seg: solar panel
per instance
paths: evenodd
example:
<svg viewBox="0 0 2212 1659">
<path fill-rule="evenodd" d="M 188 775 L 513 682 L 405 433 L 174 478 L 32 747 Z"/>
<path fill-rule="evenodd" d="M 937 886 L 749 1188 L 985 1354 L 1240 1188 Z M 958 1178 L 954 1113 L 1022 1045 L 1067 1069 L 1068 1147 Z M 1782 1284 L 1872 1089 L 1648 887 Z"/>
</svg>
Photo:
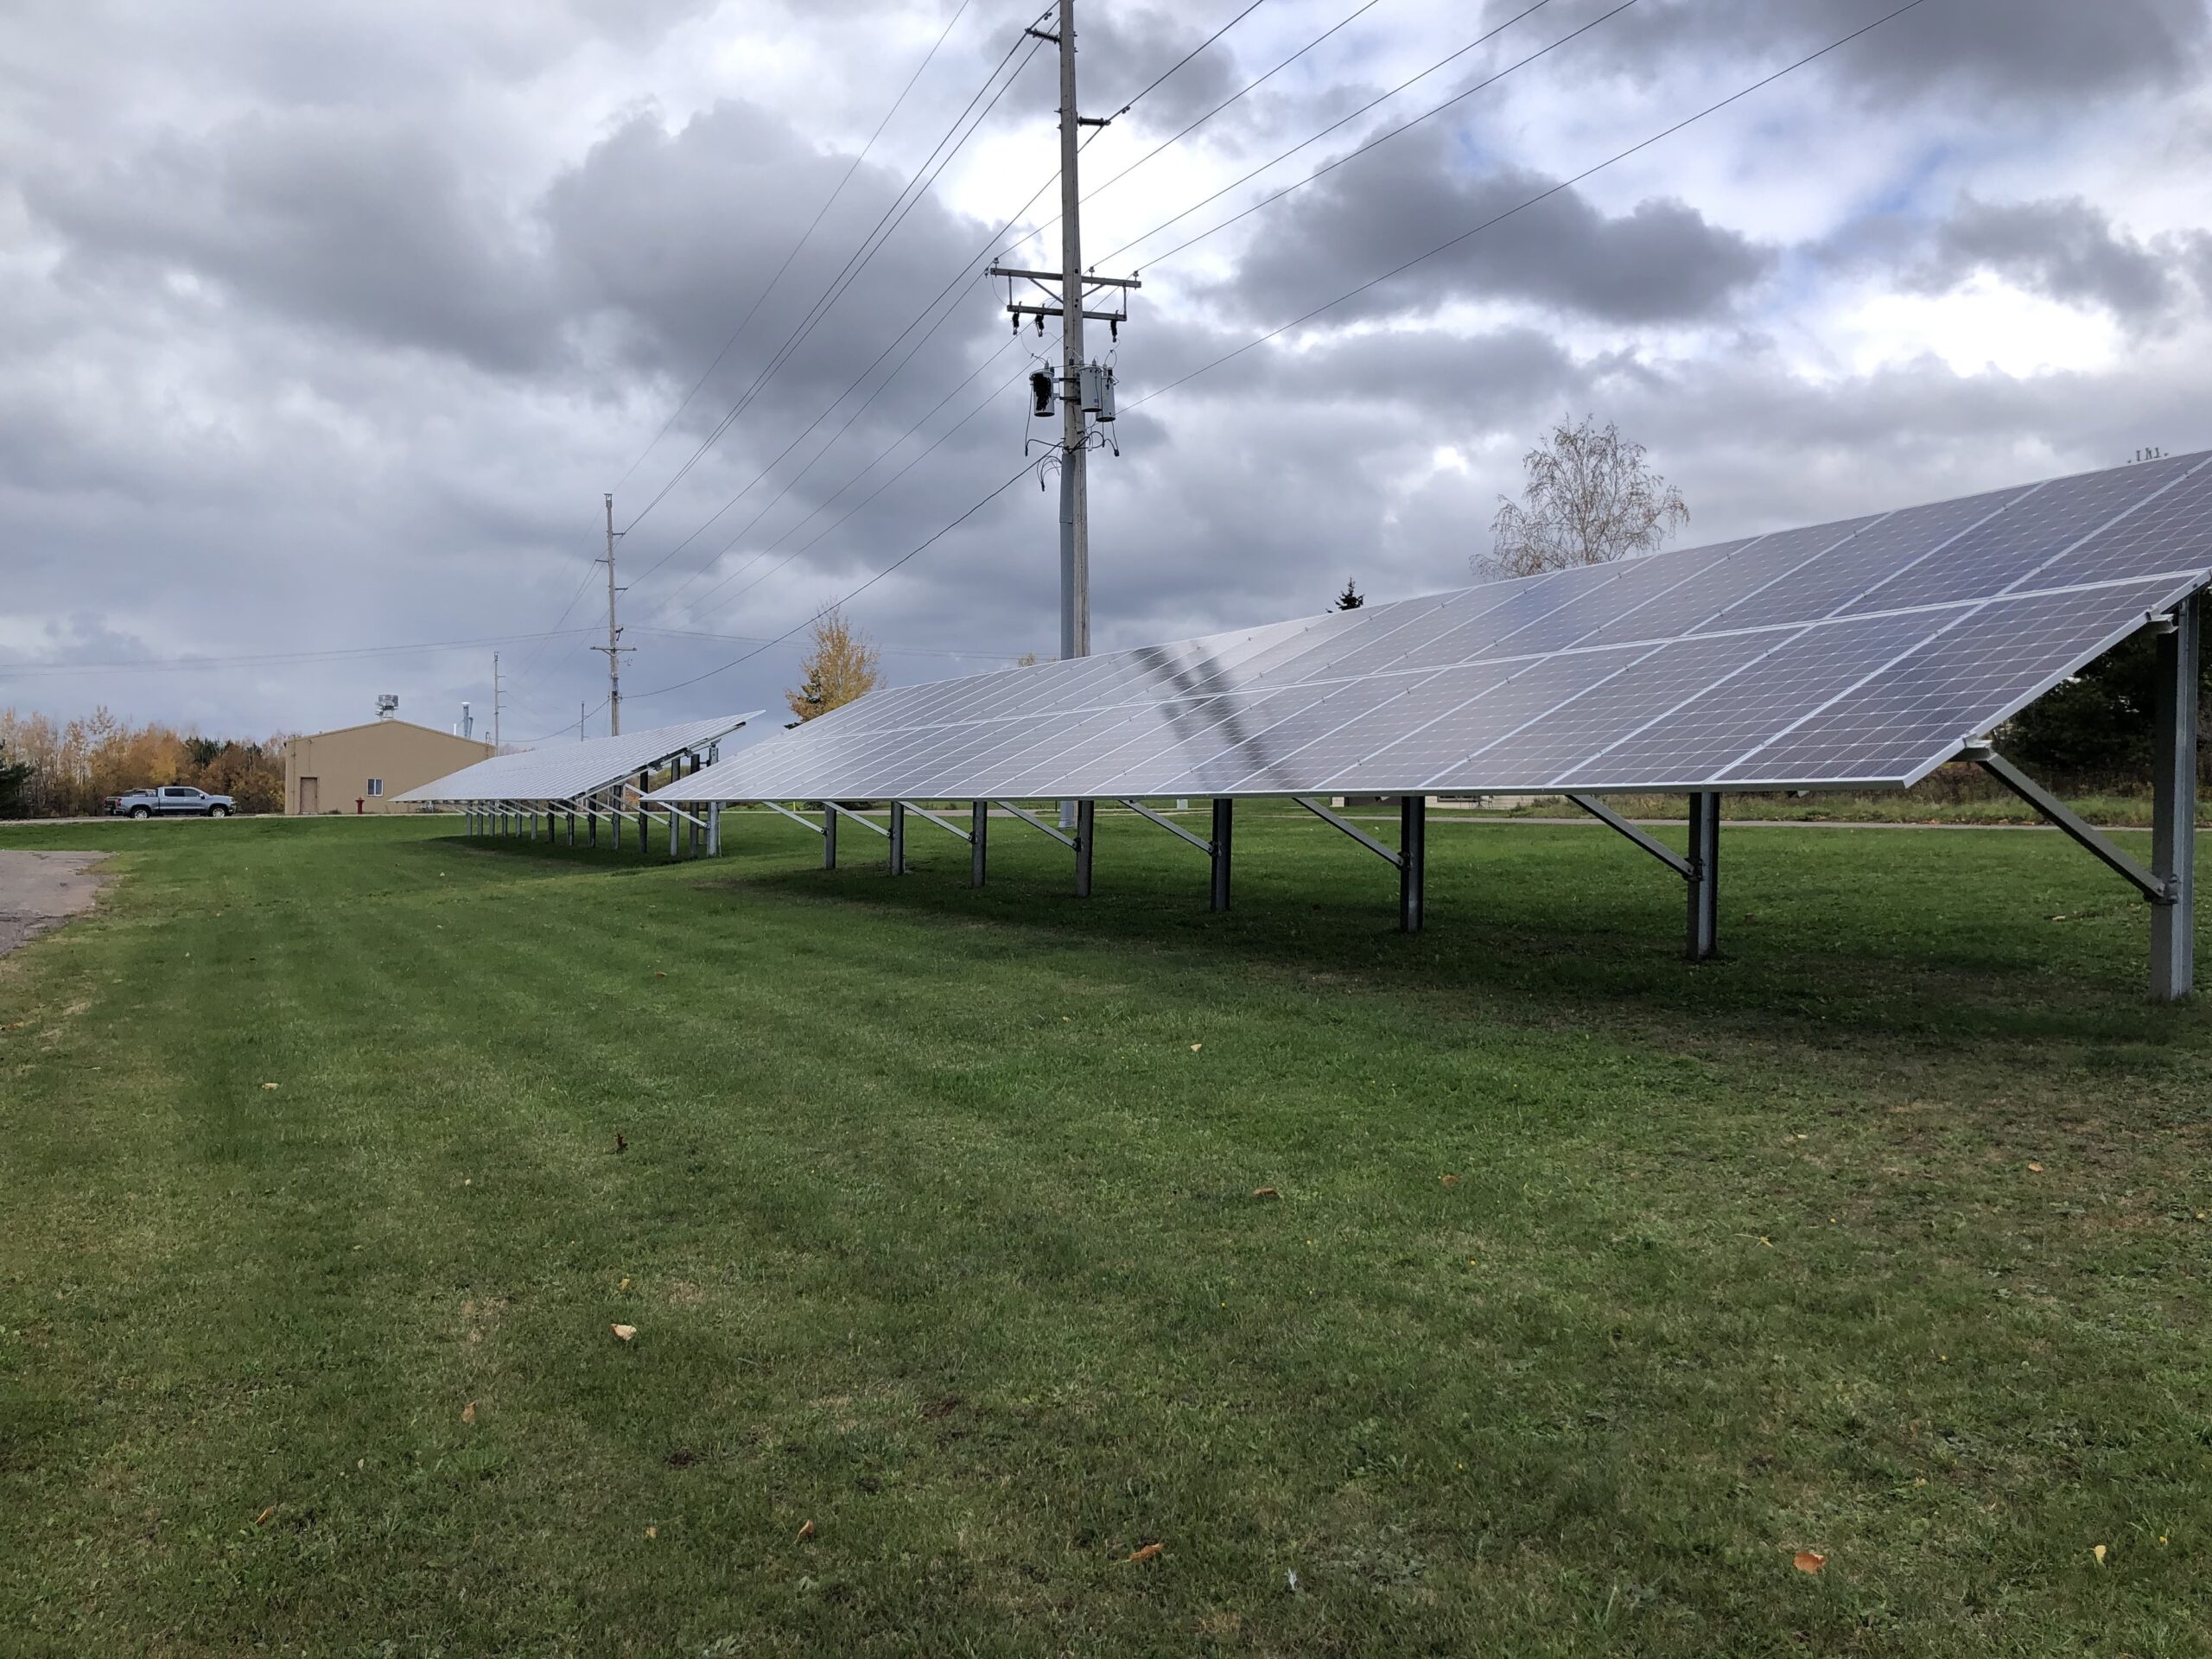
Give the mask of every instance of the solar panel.
<svg viewBox="0 0 2212 1659">
<path fill-rule="evenodd" d="M 641 771 L 710 745 L 760 716 L 754 711 L 493 756 L 395 798 L 401 803 L 469 804 L 473 803 L 567 801 L 634 778 Z"/>
<path fill-rule="evenodd" d="M 2212 577 L 2212 454 L 2197 454 L 1693 549 L 1504 582 L 1192 640 L 877 693 L 658 791 L 669 800 L 1120 798 L 1140 796 L 1599 791 L 1908 785 Z"/>
</svg>

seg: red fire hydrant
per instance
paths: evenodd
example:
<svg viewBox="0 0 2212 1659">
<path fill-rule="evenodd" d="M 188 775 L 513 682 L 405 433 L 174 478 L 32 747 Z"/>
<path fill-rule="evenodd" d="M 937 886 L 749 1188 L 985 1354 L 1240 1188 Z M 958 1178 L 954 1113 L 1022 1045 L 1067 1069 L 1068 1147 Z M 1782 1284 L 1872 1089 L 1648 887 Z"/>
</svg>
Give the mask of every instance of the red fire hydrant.
<svg viewBox="0 0 2212 1659">
<path fill-rule="evenodd" d="M 357 816 L 365 814 L 365 798 L 357 798 L 356 804 Z"/>
</svg>

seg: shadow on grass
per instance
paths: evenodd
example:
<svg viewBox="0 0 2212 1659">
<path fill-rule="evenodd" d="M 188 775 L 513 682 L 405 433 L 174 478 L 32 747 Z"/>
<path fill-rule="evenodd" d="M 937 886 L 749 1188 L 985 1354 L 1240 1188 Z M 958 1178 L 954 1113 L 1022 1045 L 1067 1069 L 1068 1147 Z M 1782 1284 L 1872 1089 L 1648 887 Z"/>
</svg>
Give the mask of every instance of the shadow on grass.
<svg viewBox="0 0 2212 1659">
<path fill-rule="evenodd" d="M 1205 859 L 1192 849 L 1121 836 L 1102 836 L 1091 899 L 1075 898 L 1065 853 L 1039 839 L 994 834 L 990 883 L 969 887 L 966 849 L 915 836 L 907 877 L 890 878 L 877 837 L 861 836 L 839 870 L 822 871 L 813 846 L 745 843 L 714 861 L 524 840 L 454 841 L 544 863 L 669 875 L 693 913 L 710 893 L 730 907 L 764 898 L 948 925 L 944 955 L 1084 955 L 1103 971 L 1178 975 L 1180 992 L 1198 999 L 1221 973 L 1262 974 L 1293 988 L 1419 999 L 1442 1018 L 1618 1027 L 1626 1019 L 1659 1040 L 1907 1040 L 1922 1046 L 2140 1044 L 2153 1057 L 2177 1057 L 2209 1046 L 2204 1009 L 2152 1006 L 2144 994 L 2147 931 L 2139 906 L 2101 896 L 2077 903 L 2080 871 L 1952 836 L 1905 845 L 1887 836 L 1790 847 L 1778 830 L 1737 844 L 1724 871 L 1721 958 L 1700 964 L 1684 961 L 1685 895 L 1680 881 L 1640 854 L 1576 830 L 1518 829 L 1431 853 L 1426 930 L 1410 937 L 1397 931 L 1395 872 L 1335 837 L 1268 826 L 1241 837 L 1234 909 L 1209 913 Z M 2055 917 L 2039 910 L 2055 891 L 2074 909 Z"/>
</svg>

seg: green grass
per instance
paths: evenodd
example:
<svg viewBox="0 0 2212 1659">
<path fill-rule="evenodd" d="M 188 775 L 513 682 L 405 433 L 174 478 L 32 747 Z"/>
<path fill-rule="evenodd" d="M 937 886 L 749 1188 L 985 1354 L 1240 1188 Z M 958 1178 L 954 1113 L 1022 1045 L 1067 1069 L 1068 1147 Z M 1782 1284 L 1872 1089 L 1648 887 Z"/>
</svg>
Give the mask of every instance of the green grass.
<svg viewBox="0 0 2212 1659">
<path fill-rule="evenodd" d="M 452 839 L 452 820 L 76 826 L 0 833 L 0 845 L 114 849 L 103 907 L 0 966 L 0 1653 L 98 1654 L 2189 1655 L 2212 1651 L 2211 1014 L 2145 1003 L 2144 906 L 2057 836 L 1767 829 L 1726 840 L 1722 962 L 1683 965 L 1680 883 L 1598 829 L 1434 823 L 1427 932 L 1395 933 L 1392 873 L 1318 823 L 1256 812 L 1240 829 L 1236 912 L 1207 915 L 1203 859 L 1150 825 L 1103 814 L 1096 899 L 1069 897 L 1065 855 L 1019 823 L 994 824 L 994 884 L 968 891 L 964 847 L 915 822 L 916 874 L 893 882 L 864 835 L 834 875 L 794 825 L 740 813 L 721 861 L 679 865 Z"/>
</svg>

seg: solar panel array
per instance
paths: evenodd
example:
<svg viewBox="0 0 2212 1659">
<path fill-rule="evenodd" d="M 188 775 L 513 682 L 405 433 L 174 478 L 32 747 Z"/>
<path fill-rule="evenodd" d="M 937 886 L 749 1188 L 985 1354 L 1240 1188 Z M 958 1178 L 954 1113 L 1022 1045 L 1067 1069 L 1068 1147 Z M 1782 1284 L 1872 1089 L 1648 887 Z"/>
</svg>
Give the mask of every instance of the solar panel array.
<svg viewBox="0 0 2212 1659">
<path fill-rule="evenodd" d="M 2212 452 L 2152 461 L 1898 511 L 1161 645 L 878 692 L 658 791 L 671 800 L 1113 798 L 1909 785 L 2212 577 Z"/>
<path fill-rule="evenodd" d="M 760 710 L 492 757 L 397 797 L 400 803 L 545 802 L 570 800 L 635 777 L 643 769 L 712 743 L 759 717 Z"/>
</svg>

